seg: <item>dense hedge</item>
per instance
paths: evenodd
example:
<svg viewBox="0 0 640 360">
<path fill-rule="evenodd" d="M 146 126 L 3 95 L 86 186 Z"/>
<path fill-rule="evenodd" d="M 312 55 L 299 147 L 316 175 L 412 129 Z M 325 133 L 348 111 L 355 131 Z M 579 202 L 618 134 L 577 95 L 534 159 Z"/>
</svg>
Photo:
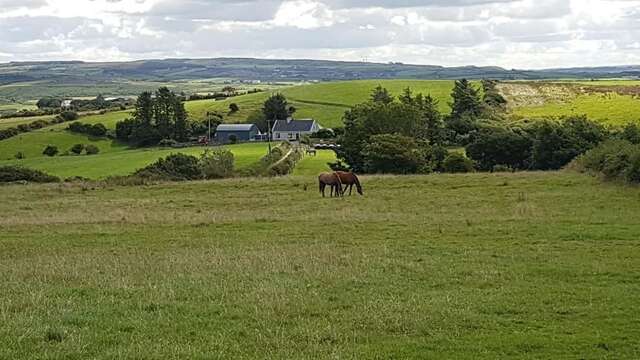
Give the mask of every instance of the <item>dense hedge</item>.
<svg viewBox="0 0 640 360">
<path fill-rule="evenodd" d="M 51 120 L 37 120 L 28 124 L 21 124 L 15 127 L 0 130 L 0 140 L 4 140 L 18 135 L 21 133 L 24 133 L 39 129 L 48 126 L 62 123 L 75 120 L 79 117 L 77 113 L 73 112 L 66 111 L 59 114 Z"/>
<path fill-rule="evenodd" d="M 131 177 L 136 177 L 149 180 L 174 181 L 199 180 L 202 179 L 216 179 L 230 177 L 234 176 L 234 156 L 232 152 L 226 149 L 221 148 L 219 149 L 205 151 L 200 158 L 193 156 L 180 153 L 170 155 L 165 158 L 160 159 L 146 167 L 135 172 Z"/>
<path fill-rule="evenodd" d="M 81 123 L 76 121 L 72 123 L 68 126 L 68 130 L 73 132 L 80 133 L 88 135 L 95 137 L 103 137 L 107 135 L 107 128 L 103 124 L 99 123 L 93 125 Z"/>
<path fill-rule="evenodd" d="M 18 166 L 0 166 L 0 183 L 6 183 L 22 181 L 42 183 L 59 182 L 60 180 L 59 178 L 45 173 L 41 171 L 22 167 Z"/>
</svg>

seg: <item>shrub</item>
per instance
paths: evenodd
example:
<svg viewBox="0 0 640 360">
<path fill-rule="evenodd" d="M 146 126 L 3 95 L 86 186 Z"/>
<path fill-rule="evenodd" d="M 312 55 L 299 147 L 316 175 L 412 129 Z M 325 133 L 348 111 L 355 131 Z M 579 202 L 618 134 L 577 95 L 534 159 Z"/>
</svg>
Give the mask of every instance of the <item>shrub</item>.
<svg viewBox="0 0 640 360">
<path fill-rule="evenodd" d="M 221 148 L 214 150 L 209 150 L 205 151 L 200 160 L 200 164 L 204 177 L 208 179 L 226 178 L 233 176 L 234 166 L 234 155 L 231 151 Z"/>
<path fill-rule="evenodd" d="M 580 156 L 576 161 L 579 170 L 602 174 L 607 180 L 622 180 L 633 183 L 640 183 L 640 145 L 633 144 L 625 140 L 611 140 L 604 143 Z"/>
<path fill-rule="evenodd" d="M 135 172 L 134 175 L 152 179 L 182 181 L 199 179 L 203 178 L 203 174 L 199 165 L 199 159 L 193 156 L 180 153 L 172 154 L 162 159 L 160 159 L 146 167 Z"/>
<path fill-rule="evenodd" d="M 77 155 L 80 155 L 85 148 L 85 145 L 83 144 L 75 144 L 70 148 L 70 152 Z"/>
<path fill-rule="evenodd" d="M 500 165 L 506 166 L 513 169 L 528 169 L 530 164 L 532 141 L 526 133 L 518 133 L 510 130 L 502 129 L 487 129 L 478 133 L 473 142 L 466 147 L 466 153 L 470 159 L 474 160 L 480 170 L 491 171 L 495 166 Z"/>
<path fill-rule="evenodd" d="M 94 155 L 99 153 L 100 151 L 100 150 L 97 146 L 92 144 L 89 144 L 85 146 L 85 151 L 87 155 Z"/>
<path fill-rule="evenodd" d="M 14 156 L 14 158 L 20 160 L 20 159 L 24 159 L 26 158 L 25 154 L 21 151 L 18 151 Z"/>
<path fill-rule="evenodd" d="M 450 173 L 464 173 L 473 172 L 474 168 L 473 161 L 468 158 L 462 154 L 454 152 L 448 155 L 445 159 L 443 163 L 443 167 L 445 172 Z"/>
<path fill-rule="evenodd" d="M 62 111 L 58 116 L 64 121 L 62 122 L 70 121 L 78 120 L 79 116 L 76 112 L 70 111 Z"/>
<path fill-rule="evenodd" d="M 51 145 L 47 145 L 44 149 L 42 153 L 44 155 L 52 157 L 58 154 L 59 150 L 58 150 L 57 146 Z"/>
<path fill-rule="evenodd" d="M 231 113 L 234 113 L 239 111 L 240 110 L 239 106 L 235 103 L 231 103 L 229 106 L 229 109 Z"/>
<path fill-rule="evenodd" d="M 0 183 L 8 182 L 25 181 L 41 183 L 55 182 L 59 182 L 61 180 L 54 176 L 50 175 L 38 170 L 30 169 L 18 166 L 0 166 Z"/>
<path fill-rule="evenodd" d="M 99 123 L 93 125 L 89 124 L 85 124 L 77 121 L 72 123 L 68 126 L 68 130 L 73 132 L 85 134 L 96 137 L 101 137 L 106 136 L 107 132 L 107 128 L 103 124 Z"/>
</svg>

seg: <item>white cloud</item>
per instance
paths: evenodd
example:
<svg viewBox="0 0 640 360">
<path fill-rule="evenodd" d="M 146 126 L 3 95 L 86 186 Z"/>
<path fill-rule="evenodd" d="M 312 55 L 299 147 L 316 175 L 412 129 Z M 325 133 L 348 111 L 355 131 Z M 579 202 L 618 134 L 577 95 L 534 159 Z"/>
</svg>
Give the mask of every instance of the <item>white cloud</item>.
<svg viewBox="0 0 640 360">
<path fill-rule="evenodd" d="M 497 65 L 509 68 L 531 68 L 640 63 L 640 0 L 245 0 L 73 0 L 0 0 L 0 61 L 67 59 L 94 60 L 116 60 L 167 57 L 208 57 L 221 56 L 294 57 L 347 60 L 398 61 L 409 63 L 452 65 Z"/>
</svg>

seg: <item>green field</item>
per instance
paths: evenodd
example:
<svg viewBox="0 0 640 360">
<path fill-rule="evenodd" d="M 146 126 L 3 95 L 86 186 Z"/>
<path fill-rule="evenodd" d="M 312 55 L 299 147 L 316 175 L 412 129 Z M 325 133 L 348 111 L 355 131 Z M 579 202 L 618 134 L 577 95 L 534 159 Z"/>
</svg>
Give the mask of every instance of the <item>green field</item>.
<svg viewBox="0 0 640 360">
<path fill-rule="evenodd" d="M 227 358 L 334 359 L 339 358 L 422 359 L 427 358 L 616 359 L 640 357 L 640 303 L 639 188 L 604 185 L 596 179 L 574 173 L 540 173 L 362 177 L 366 196 L 341 199 L 320 198 L 314 177 L 230 180 L 129 187 L 74 184 L 0 186 L 0 274 L 0 359 L 117 358 Z"/>
<path fill-rule="evenodd" d="M 49 157 L 41 155 L 30 157 L 28 154 L 26 159 L 20 160 L 15 160 L 0 161 L 0 165 L 18 165 L 41 170 L 64 179 L 69 177 L 78 176 L 91 179 L 101 179 L 111 176 L 128 175 L 160 158 L 175 153 L 185 153 L 190 155 L 199 156 L 207 149 L 201 146 L 181 149 L 147 148 L 143 149 L 130 149 L 114 142 L 106 141 L 91 142 L 88 138 L 84 143 L 92 143 L 101 148 L 101 154 L 89 156 L 63 156 Z M 247 143 L 227 146 L 235 154 L 235 169 L 242 169 L 256 162 L 267 153 L 267 143 Z"/>
<path fill-rule="evenodd" d="M 329 127 L 341 126 L 343 113 L 354 105 L 368 100 L 373 89 L 380 84 L 385 87 L 394 95 L 399 95 L 408 86 L 416 93 L 430 94 L 440 101 L 440 109 L 445 112 L 449 111 L 450 94 L 453 87 L 453 81 L 413 80 L 362 80 L 360 81 L 334 82 L 289 87 L 279 90 L 297 110 L 294 117 L 301 118 L 313 118 L 319 121 L 322 126 Z M 247 117 L 254 111 L 260 110 L 265 100 L 270 93 L 266 92 L 236 97 L 220 101 L 207 100 L 187 103 L 187 109 L 194 119 L 204 119 L 207 111 L 218 111 L 226 115 L 225 122 L 246 122 Z M 240 111 L 234 114 L 228 114 L 228 108 L 231 103 L 239 104 Z"/>
<path fill-rule="evenodd" d="M 296 166 L 294 170 L 293 175 L 307 176 L 316 176 L 322 172 L 331 171 L 327 163 L 336 161 L 336 153 L 332 150 L 318 150 L 316 156 L 306 155 Z"/>
</svg>

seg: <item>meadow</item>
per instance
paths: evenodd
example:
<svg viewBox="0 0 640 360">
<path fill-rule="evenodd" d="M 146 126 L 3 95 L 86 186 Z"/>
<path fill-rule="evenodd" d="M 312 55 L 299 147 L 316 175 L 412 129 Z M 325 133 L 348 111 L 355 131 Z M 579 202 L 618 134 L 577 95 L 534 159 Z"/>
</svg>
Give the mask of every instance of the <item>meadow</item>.
<svg viewBox="0 0 640 360">
<path fill-rule="evenodd" d="M 534 173 L 363 177 L 365 196 L 340 199 L 320 198 L 314 176 L 161 184 L 136 188 L 95 184 L 13 185 L 0 187 L 0 274 L 0 358 L 40 359 L 85 358 L 270 358 L 274 359 L 385 358 L 417 359 L 432 358 L 640 358 L 640 325 L 637 295 L 640 291 L 640 220 L 640 189 L 602 183 L 593 177 L 567 172 Z"/>
<path fill-rule="evenodd" d="M 160 158 L 176 153 L 183 153 L 199 157 L 207 148 L 200 146 L 176 149 L 168 148 L 156 148 L 130 149 L 123 145 L 108 141 L 87 141 L 83 143 L 91 143 L 108 150 L 92 156 L 82 155 L 78 156 L 74 155 L 50 157 L 39 155 L 20 160 L 15 159 L 11 160 L 0 161 L 0 165 L 19 165 L 44 171 L 63 179 L 77 176 L 90 179 L 102 179 L 112 176 L 119 176 L 128 175 L 152 163 Z M 245 143 L 247 144 L 230 145 L 226 147 L 232 151 L 235 157 L 235 166 L 239 171 L 259 161 L 261 157 L 266 156 L 268 149 L 266 143 Z"/>
</svg>

